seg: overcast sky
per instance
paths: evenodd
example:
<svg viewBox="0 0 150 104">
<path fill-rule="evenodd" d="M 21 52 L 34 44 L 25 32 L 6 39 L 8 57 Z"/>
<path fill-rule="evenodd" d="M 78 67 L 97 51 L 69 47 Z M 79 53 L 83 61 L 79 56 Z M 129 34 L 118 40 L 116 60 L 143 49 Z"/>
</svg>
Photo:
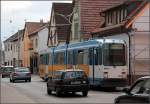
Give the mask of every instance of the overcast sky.
<svg viewBox="0 0 150 104">
<path fill-rule="evenodd" d="M 52 4 L 52 2 L 71 2 L 71 0 L 51 0 L 47 1 L 2 1 L 1 4 L 1 35 L 2 41 L 6 40 L 9 37 L 18 31 L 18 29 L 23 29 L 24 27 L 25 21 L 29 22 L 39 22 L 41 18 L 42 20 L 43 18 L 44 22 L 45 22 L 49 21 L 50 17 L 51 10 Z"/>
</svg>

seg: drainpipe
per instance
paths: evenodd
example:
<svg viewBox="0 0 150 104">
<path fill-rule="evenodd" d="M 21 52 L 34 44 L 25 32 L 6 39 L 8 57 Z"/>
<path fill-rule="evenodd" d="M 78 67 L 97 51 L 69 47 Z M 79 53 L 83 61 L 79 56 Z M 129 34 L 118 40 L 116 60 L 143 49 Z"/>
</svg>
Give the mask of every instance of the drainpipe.
<svg viewBox="0 0 150 104">
<path fill-rule="evenodd" d="M 131 61 L 132 63 L 131 59 L 132 61 L 132 54 L 131 49 L 132 51 L 131 47 L 132 43 L 131 45 L 132 39 L 130 38 L 134 35 L 133 32 L 134 30 L 129 31 L 131 32 L 126 32 L 127 35 L 129 40 L 129 85 L 132 85 L 133 78 L 132 80 L 133 76 L 132 70 L 133 72 L 132 68 L 131 63 L 132 65 Z"/>
</svg>

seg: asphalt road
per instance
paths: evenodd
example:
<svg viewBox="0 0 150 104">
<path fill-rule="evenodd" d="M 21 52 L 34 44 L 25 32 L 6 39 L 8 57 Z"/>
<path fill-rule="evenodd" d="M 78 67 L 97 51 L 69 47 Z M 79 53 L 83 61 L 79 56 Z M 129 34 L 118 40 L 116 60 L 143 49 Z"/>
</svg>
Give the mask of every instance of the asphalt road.
<svg viewBox="0 0 150 104">
<path fill-rule="evenodd" d="M 34 75 L 33 77 L 32 75 L 32 80 L 30 84 L 30 82 L 18 81 L 14 83 L 10 83 L 9 80 L 9 78 L 1 78 L 1 100 L 0 98 L 1 103 L 20 103 L 18 104 L 23 103 L 108 103 L 113 103 L 115 98 L 122 93 L 117 91 L 97 90 L 90 90 L 88 96 L 83 98 L 81 93 L 71 94 L 64 95 L 60 97 L 57 97 L 54 92 L 52 95 L 47 95 L 46 88 L 46 82 L 43 82 L 39 77 Z"/>
</svg>

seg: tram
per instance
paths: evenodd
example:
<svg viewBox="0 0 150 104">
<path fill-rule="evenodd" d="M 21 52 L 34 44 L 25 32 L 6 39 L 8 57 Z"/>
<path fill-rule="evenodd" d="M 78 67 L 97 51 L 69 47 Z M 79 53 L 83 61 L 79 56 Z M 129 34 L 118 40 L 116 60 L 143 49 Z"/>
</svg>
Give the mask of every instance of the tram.
<svg viewBox="0 0 150 104">
<path fill-rule="evenodd" d="M 77 69 L 83 69 L 88 76 L 89 80 L 91 86 L 112 87 L 122 87 L 127 85 L 127 76 L 128 72 L 127 59 L 127 46 L 125 41 L 124 40 L 110 39 L 92 39 L 94 40 L 83 41 L 85 42 L 80 42 L 64 45 L 62 45 L 54 47 L 49 48 L 40 52 L 40 53 L 39 74 L 41 78 L 45 80 L 50 76 L 52 76 L 54 71 L 57 70 L 62 70 L 70 68 Z"/>
</svg>

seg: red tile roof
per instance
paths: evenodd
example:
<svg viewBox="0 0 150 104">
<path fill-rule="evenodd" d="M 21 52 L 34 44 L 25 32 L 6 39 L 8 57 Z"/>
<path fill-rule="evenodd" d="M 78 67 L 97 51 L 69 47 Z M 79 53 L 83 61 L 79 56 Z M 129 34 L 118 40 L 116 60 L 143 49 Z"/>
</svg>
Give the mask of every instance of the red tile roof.
<svg viewBox="0 0 150 104">
<path fill-rule="evenodd" d="M 119 4 L 123 2 L 124 1 L 126 0 L 80 0 L 80 10 L 81 8 L 80 15 L 81 27 L 81 31 L 84 36 L 82 37 L 87 38 L 91 37 L 90 33 L 96 28 L 99 28 L 101 23 L 102 21 L 103 23 L 103 19 L 101 22 L 100 13 L 99 15 L 100 11 L 102 11 L 103 10 Z"/>
<path fill-rule="evenodd" d="M 113 30 L 114 32 L 113 33 L 115 34 L 116 32 L 115 31 L 119 31 L 117 32 L 120 33 L 121 33 L 121 31 L 123 32 L 124 30 L 128 30 L 128 28 L 126 28 L 126 25 L 134 19 L 134 18 L 140 11 L 147 3 L 147 0 L 138 1 L 136 0 L 130 0 L 132 1 L 128 1 L 121 4 L 113 7 L 111 8 L 105 9 L 107 10 L 101 11 L 104 13 L 108 11 L 117 7 L 119 7 L 123 5 L 127 5 L 125 6 L 129 5 L 133 5 L 133 3 L 136 3 L 137 6 L 130 11 L 132 13 L 128 13 L 130 14 L 124 19 L 124 21 L 119 24 L 117 24 L 110 26 L 102 27 L 94 29 L 91 34 L 95 34 L 99 33 L 97 34 L 102 35 L 111 34 L 112 36 L 112 32 Z M 116 28 L 119 29 L 121 30 L 116 30 Z"/>
<path fill-rule="evenodd" d="M 36 22 L 26 22 L 25 25 L 26 29 L 27 27 L 28 35 L 30 35 L 36 31 L 38 29 L 44 26 L 46 23 Z"/>
</svg>

